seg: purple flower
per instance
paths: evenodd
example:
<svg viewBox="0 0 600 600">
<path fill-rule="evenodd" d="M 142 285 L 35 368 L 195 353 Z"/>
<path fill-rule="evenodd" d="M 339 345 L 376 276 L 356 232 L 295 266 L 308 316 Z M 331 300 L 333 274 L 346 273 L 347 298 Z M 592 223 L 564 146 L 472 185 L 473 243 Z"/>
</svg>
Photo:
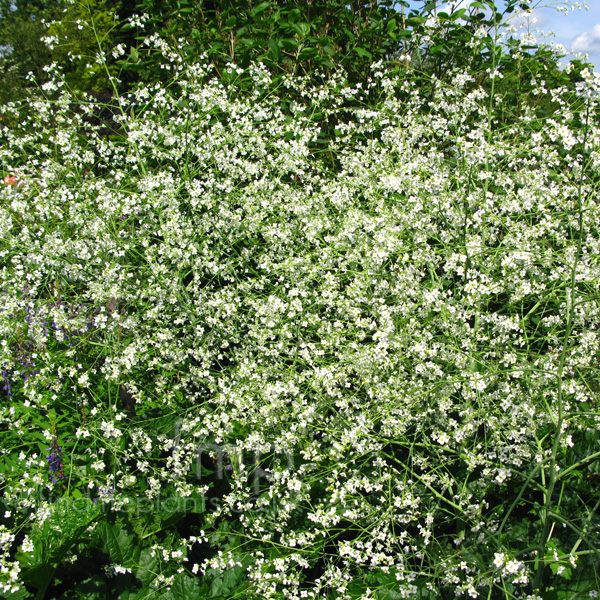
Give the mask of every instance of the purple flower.
<svg viewBox="0 0 600 600">
<path fill-rule="evenodd" d="M 48 464 L 49 474 L 53 476 L 50 481 L 54 483 L 59 480 L 65 480 L 64 467 L 62 453 L 62 447 L 58 445 L 57 437 L 54 437 L 51 447 L 45 450 L 51 453 L 46 458 Z"/>
<path fill-rule="evenodd" d="M 12 400 L 12 388 L 10 376 L 10 372 L 4 369 L 3 368 L 2 374 L 4 381 L 4 383 L 3 390 L 7 391 L 9 401 Z"/>
</svg>

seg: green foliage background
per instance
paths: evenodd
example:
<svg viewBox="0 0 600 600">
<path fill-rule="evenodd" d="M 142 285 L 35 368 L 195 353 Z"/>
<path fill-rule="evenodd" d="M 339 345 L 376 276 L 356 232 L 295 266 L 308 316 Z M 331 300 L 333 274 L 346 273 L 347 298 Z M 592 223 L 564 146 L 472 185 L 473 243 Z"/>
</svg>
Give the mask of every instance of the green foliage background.
<svg viewBox="0 0 600 600">
<path fill-rule="evenodd" d="M 267 0 L 259 3 L 246 0 L 0 0 L 0 45 L 13 48 L 0 59 L 0 101 L 4 102 L 29 95 L 50 77 L 43 68 L 55 61 L 67 70 L 67 83 L 75 90 L 113 93 L 116 85 L 122 94 L 139 82 L 167 81 L 170 75 L 161 65 L 162 58 L 141 45 L 141 40 L 154 33 L 186 54 L 185 59 L 192 62 L 205 53 L 220 75 L 226 76 L 225 66 L 233 62 L 245 69 L 252 61 L 264 62 L 273 72 L 315 76 L 317 72 L 328 75 L 339 66 L 347 72 L 349 81 L 365 81 L 372 61 L 382 60 L 391 68 L 404 66 L 409 55 L 415 68 L 443 79 L 449 69 L 463 67 L 485 79 L 487 69 L 498 63 L 501 70 L 511 73 L 512 79 L 505 81 L 505 90 L 513 90 L 515 105 L 532 76 L 544 68 L 550 84 L 560 84 L 565 80 L 551 52 L 540 48 L 524 49 L 513 38 L 500 56 L 492 38 L 508 15 L 529 5 L 522 0 L 507 0 L 502 10 L 491 0 L 473 2 L 471 8 L 458 10 L 450 14 L 440 11 L 441 1 L 424 1 L 421 10 L 410 9 L 407 1 L 367 0 L 341 3 L 337 0 Z M 426 21 L 432 14 L 439 18 L 439 27 L 424 46 L 421 42 Z M 477 49 L 470 48 L 474 32 L 482 27 L 488 32 Z M 132 15 L 147 15 L 143 30 L 128 22 Z M 102 50 L 110 58 L 107 65 L 99 65 L 95 58 Z M 121 44 L 125 55 L 112 57 L 112 51 Z M 55 38 L 50 48 L 41 39 L 47 36 Z M 31 71 L 36 82 L 25 79 Z"/>
</svg>

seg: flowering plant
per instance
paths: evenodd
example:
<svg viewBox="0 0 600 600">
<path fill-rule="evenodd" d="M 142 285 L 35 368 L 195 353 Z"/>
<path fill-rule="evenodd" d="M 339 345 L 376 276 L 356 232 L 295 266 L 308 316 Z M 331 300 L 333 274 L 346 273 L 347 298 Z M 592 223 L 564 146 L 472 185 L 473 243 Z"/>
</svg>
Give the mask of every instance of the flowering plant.
<svg viewBox="0 0 600 600">
<path fill-rule="evenodd" d="M 20 198 L 2 196 L 0 208 L 0 256 L 3 266 L 0 362 L 13 395 L 0 411 L 5 439 L 2 502 L 12 516 L 2 547 L 3 594 L 60 593 L 59 580 L 69 576 L 78 590 L 87 590 L 90 564 L 112 597 L 374 598 L 449 597 L 529 598 L 558 589 L 580 595 L 596 588 L 597 523 L 598 405 L 600 209 L 595 199 L 600 170 L 600 132 L 597 94 L 534 87 L 556 110 L 552 119 L 536 117 L 536 102 L 524 103 L 511 124 L 494 112 L 494 93 L 460 70 L 450 75 L 450 86 L 432 76 L 428 96 L 407 72 L 394 75 L 373 64 L 369 90 L 349 84 L 340 72 L 317 85 L 308 78 L 273 77 L 263 66 L 229 67 L 228 82 L 213 77 L 203 62 L 189 66 L 157 41 L 175 65 L 173 87 L 143 87 L 120 100 L 119 137 L 100 136 L 86 120 L 93 108 L 72 98 L 62 85 L 35 108 L 58 128 L 1 129 L 0 159 L 6 170 L 23 167 L 36 176 L 36 189 Z M 18 365 L 25 351 L 31 363 L 25 373 Z M 51 460 L 38 452 L 50 443 Z M 20 551 L 19 531 L 29 537 Z M 48 478 L 60 476 L 60 491 Z"/>
</svg>

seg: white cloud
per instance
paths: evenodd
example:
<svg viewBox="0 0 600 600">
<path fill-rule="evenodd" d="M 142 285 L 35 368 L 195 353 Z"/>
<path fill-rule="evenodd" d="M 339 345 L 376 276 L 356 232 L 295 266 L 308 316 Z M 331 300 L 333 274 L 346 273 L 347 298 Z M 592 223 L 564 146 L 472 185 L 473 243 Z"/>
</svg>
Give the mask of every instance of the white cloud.
<svg viewBox="0 0 600 600">
<path fill-rule="evenodd" d="M 515 11 L 514 13 L 505 15 L 506 20 L 512 25 L 517 28 L 533 29 L 545 26 L 549 22 L 547 17 L 539 9 L 532 9 L 526 13 L 523 11 Z M 439 6 L 438 10 L 451 13 L 461 9 L 466 9 L 476 13 L 483 10 L 479 8 L 471 7 L 471 4 L 476 0 L 451 0 Z M 487 7 L 483 11 L 486 18 L 490 18 L 492 14 L 491 8 Z"/>
<path fill-rule="evenodd" d="M 459 10 L 463 8 L 468 8 L 473 1 L 474 0 L 456 0 L 451 2 L 447 5 L 445 4 L 440 10 L 447 10 L 449 8 L 454 11 Z"/>
<path fill-rule="evenodd" d="M 461 9 L 470 9 L 472 3 L 476 0 L 452 0 L 449 2 L 441 5 L 438 10 L 441 12 L 447 12 L 451 13 Z M 474 9 L 475 13 L 481 9 Z M 486 11 L 489 12 L 489 9 Z"/>
<path fill-rule="evenodd" d="M 518 28 L 536 28 L 545 26 L 548 22 L 548 19 L 540 10 L 534 9 L 526 13 L 523 11 L 517 11 L 510 16 L 509 21 L 511 24 Z"/>
<path fill-rule="evenodd" d="M 592 52 L 600 50 L 600 24 L 596 24 L 593 28 L 579 35 L 572 44 L 572 50 L 576 52 Z"/>
</svg>

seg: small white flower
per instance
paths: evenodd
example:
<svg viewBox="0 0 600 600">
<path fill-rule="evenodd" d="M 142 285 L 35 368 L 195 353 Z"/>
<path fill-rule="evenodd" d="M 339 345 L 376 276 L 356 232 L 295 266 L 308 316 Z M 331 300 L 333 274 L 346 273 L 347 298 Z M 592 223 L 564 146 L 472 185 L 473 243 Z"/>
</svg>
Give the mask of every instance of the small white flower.
<svg viewBox="0 0 600 600">
<path fill-rule="evenodd" d="M 34 544 L 32 540 L 26 535 L 23 540 L 22 545 L 22 551 L 26 553 L 33 552 L 34 548 Z"/>
<path fill-rule="evenodd" d="M 507 559 L 507 555 L 504 553 L 495 553 L 493 563 L 494 567 L 497 569 L 501 568 L 505 564 Z"/>
<path fill-rule="evenodd" d="M 496 483 L 501 484 L 502 484 L 508 479 L 511 477 L 511 470 L 504 468 L 499 468 L 497 474 L 495 478 Z"/>
<path fill-rule="evenodd" d="M 448 434 L 445 432 L 441 432 L 441 433 L 437 435 L 436 441 L 441 445 L 446 445 L 450 442 L 450 438 Z"/>
<path fill-rule="evenodd" d="M 125 54 L 125 48 L 123 44 L 119 44 L 112 50 L 112 55 L 115 59 L 118 58 L 124 54 Z"/>
</svg>

